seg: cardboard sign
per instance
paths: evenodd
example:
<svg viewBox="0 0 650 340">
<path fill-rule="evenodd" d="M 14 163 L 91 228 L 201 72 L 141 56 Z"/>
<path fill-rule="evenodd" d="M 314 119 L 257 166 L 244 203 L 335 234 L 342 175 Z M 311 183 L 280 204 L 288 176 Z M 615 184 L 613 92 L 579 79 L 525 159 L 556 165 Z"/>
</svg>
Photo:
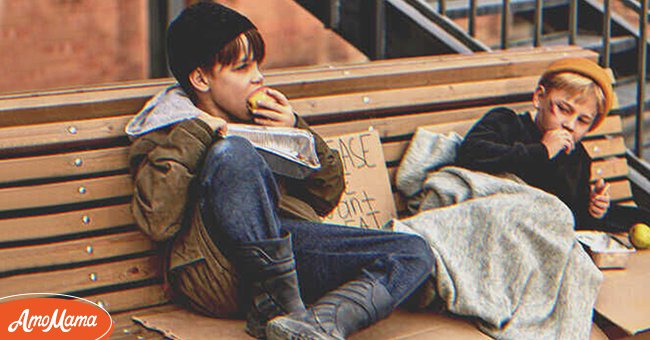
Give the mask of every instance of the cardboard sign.
<svg viewBox="0 0 650 340">
<path fill-rule="evenodd" d="M 338 205 L 331 214 L 322 219 L 324 223 L 337 224 L 377 229 L 382 227 L 385 223 L 396 216 L 396 210 L 385 163 L 382 146 L 377 131 L 371 130 L 362 132 L 326 138 L 327 144 L 332 148 L 338 150 L 344 167 L 345 177 L 345 191 Z"/>
</svg>

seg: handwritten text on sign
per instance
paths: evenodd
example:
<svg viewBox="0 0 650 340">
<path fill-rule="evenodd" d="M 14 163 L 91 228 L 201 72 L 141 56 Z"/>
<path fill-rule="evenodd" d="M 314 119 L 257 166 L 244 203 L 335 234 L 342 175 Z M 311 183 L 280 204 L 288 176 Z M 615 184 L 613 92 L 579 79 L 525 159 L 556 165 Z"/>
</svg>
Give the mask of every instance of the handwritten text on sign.
<svg viewBox="0 0 650 340">
<path fill-rule="evenodd" d="M 338 150 L 344 167 L 346 188 L 339 204 L 332 213 L 324 218 L 324 222 L 329 223 L 378 229 L 386 222 L 396 216 L 396 210 L 391 190 L 381 144 L 378 133 L 373 130 L 327 138 L 326 142 L 332 148 Z"/>
</svg>

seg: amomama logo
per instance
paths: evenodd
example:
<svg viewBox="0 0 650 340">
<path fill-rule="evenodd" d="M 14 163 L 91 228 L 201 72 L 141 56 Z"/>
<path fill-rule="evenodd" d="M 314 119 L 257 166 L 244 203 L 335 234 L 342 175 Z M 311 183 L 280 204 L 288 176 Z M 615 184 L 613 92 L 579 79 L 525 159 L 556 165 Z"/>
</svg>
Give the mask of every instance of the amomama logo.
<svg viewBox="0 0 650 340">
<path fill-rule="evenodd" d="M 9 296 L 0 298 L 0 339 L 76 339 L 91 340 L 108 339 L 113 329 L 113 322 L 108 312 L 93 302 L 80 298 L 62 294 L 40 293 L 30 293 Z"/>
</svg>

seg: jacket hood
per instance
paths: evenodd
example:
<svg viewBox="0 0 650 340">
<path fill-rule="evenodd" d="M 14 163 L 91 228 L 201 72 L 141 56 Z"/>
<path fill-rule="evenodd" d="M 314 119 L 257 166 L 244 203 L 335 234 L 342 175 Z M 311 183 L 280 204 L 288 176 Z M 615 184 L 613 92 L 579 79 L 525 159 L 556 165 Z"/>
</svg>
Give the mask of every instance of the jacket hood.
<svg viewBox="0 0 650 340">
<path fill-rule="evenodd" d="M 157 129 L 171 125 L 181 121 L 197 117 L 202 111 L 197 108 L 182 89 L 178 83 L 163 90 L 150 99 L 144 106 L 129 122 L 125 128 L 125 132 L 131 137 L 137 137 Z"/>
</svg>

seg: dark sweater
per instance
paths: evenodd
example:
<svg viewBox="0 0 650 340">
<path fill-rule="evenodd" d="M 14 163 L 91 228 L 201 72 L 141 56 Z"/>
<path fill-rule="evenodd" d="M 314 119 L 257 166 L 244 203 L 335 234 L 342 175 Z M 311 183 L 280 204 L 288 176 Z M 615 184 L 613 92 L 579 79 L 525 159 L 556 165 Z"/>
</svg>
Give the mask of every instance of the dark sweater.
<svg viewBox="0 0 650 340">
<path fill-rule="evenodd" d="M 593 218 L 588 211 L 590 196 L 590 178 L 591 160 L 581 143 L 577 143 L 573 152 L 568 155 L 561 151 L 553 160 L 548 160 L 548 151 L 541 142 L 542 134 L 528 113 L 518 114 L 508 108 L 500 107 L 489 111 L 467 134 L 459 150 L 456 165 L 466 168 L 494 174 L 503 173 L 513 173 L 530 185 L 541 189 L 558 197 L 571 209 L 575 217 L 577 229 L 601 229 L 603 221 Z"/>
</svg>

